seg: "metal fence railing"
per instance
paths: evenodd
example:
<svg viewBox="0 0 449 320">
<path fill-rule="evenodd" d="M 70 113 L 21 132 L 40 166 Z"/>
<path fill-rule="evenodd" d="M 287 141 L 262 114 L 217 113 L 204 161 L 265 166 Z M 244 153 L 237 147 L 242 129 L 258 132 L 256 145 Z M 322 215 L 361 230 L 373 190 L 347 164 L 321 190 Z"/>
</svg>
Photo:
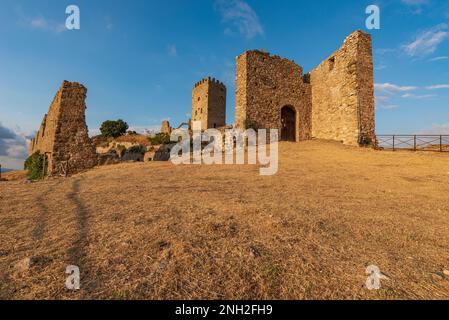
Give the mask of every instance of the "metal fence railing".
<svg viewBox="0 0 449 320">
<path fill-rule="evenodd" d="M 392 151 L 399 150 L 426 151 L 443 152 L 449 152 L 449 135 L 377 135 L 377 147 L 381 149 L 394 150 Z"/>
</svg>

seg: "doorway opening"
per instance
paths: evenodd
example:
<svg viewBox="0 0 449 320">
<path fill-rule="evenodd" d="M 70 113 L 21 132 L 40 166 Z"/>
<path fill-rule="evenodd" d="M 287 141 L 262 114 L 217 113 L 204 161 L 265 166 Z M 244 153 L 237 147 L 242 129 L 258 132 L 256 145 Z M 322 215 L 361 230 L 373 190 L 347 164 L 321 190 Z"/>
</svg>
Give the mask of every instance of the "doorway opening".
<svg viewBox="0 0 449 320">
<path fill-rule="evenodd" d="M 284 106 L 281 110 L 281 122 L 282 126 L 281 133 L 281 140 L 284 141 L 289 141 L 296 142 L 296 113 L 292 106 Z"/>
</svg>

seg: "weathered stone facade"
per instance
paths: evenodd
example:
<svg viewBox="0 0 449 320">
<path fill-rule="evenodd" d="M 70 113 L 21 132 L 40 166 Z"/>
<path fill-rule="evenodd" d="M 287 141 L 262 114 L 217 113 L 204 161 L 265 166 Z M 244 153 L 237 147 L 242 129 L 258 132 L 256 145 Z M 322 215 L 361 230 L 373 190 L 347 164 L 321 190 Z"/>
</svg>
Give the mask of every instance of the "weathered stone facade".
<svg viewBox="0 0 449 320">
<path fill-rule="evenodd" d="M 241 55 L 237 59 L 236 96 L 236 127 L 241 128 L 252 126 L 263 128 L 278 129 L 282 131 L 283 123 L 281 116 L 282 108 L 289 108 L 295 112 L 293 120 L 298 129 L 294 134 L 294 141 L 310 139 L 311 135 L 311 88 L 309 83 L 304 80 L 301 67 L 297 65 L 292 61 L 275 56 L 271 56 L 267 53 L 259 51 L 248 51 Z"/>
<path fill-rule="evenodd" d="M 169 121 L 165 120 L 162 122 L 161 129 L 161 133 L 170 135 L 172 130 L 171 126 L 170 125 Z"/>
<path fill-rule="evenodd" d="M 248 51 L 237 57 L 236 92 L 236 127 L 245 128 L 250 124 L 262 128 L 280 129 L 283 140 L 297 141 L 315 138 L 341 141 L 349 146 L 375 142 L 374 93 L 371 36 L 360 31 L 356 31 L 347 37 L 342 47 L 308 74 L 303 75 L 302 68 L 292 61 L 260 51 Z"/>
<path fill-rule="evenodd" d="M 218 128 L 226 126 L 226 86 L 218 80 L 209 77 L 200 81 L 201 82 L 196 83 L 192 91 L 192 121 L 200 121 L 202 130 L 205 130 L 211 128 Z"/>
<path fill-rule="evenodd" d="M 49 175 L 66 174 L 70 174 L 94 167 L 98 162 L 98 158 L 94 146 L 89 138 L 85 118 L 86 100 L 87 89 L 79 83 L 64 81 L 56 95 L 50 107 L 47 115 L 45 115 L 39 130 L 35 138 L 30 141 L 29 152 L 31 154 L 37 151 L 48 156 L 48 167 L 47 172 Z"/>
</svg>

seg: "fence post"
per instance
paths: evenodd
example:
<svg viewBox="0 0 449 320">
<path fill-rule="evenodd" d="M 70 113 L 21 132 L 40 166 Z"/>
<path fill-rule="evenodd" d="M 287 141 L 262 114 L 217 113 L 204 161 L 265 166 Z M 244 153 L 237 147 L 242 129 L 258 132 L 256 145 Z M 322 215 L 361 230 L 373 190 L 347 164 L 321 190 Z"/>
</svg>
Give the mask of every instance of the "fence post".
<svg viewBox="0 0 449 320">
<path fill-rule="evenodd" d="M 418 150 L 417 149 L 417 137 L 418 136 L 414 135 L 414 151 Z"/>
<path fill-rule="evenodd" d="M 443 150 L 442 145 L 442 135 L 440 135 L 440 152 L 444 151 Z"/>
<path fill-rule="evenodd" d="M 395 135 L 393 135 L 393 151 L 395 151 Z"/>
</svg>

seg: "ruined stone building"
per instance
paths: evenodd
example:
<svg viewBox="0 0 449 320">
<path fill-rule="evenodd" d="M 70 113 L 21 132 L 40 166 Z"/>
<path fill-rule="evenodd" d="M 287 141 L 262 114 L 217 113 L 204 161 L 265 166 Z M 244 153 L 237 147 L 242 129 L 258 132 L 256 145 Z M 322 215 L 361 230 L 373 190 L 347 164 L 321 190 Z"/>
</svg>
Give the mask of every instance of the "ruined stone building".
<svg viewBox="0 0 449 320">
<path fill-rule="evenodd" d="M 161 133 L 170 135 L 172 130 L 172 129 L 168 120 L 164 120 L 162 123 L 161 128 Z"/>
<path fill-rule="evenodd" d="M 211 128 L 220 128 L 226 126 L 226 86 L 218 80 L 209 77 L 204 79 L 197 83 L 195 85 L 192 92 L 192 121 L 201 121 L 201 129 L 204 130 Z"/>
<path fill-rule="evenodd" d="M 47 156 L 47 173 L 51 175 L 76 173 L 82 170 L 91 168 L 97 165 L 98 160 L 94 146 L 89 138 L 85 118 L 85 112 L 86 106 L 85 102 L 87 90 L 83 85 L 73 82 L 64 81 L 50 106 L 48 113 L 45 115 L 39 130 L 35 138 L 30 141 L 29 152 L 31 155 L 37 151 Z"/>
<path fill-rule="evenodd" d="M 255 126 L 259 128 L 280 129 L 282 140 L 297 141 L 314 138 L 336 140 L 351 145 L 375 143 L 374 94 L 371 35 L 356 31 L 348 36 L 341 47 L 308 74 L 303 74 L 303 69 L 292 61 L 260 51 L 248 51 L 237 57 L 236 92 L 236 126 L 240 128 Z"/>
</svg>

